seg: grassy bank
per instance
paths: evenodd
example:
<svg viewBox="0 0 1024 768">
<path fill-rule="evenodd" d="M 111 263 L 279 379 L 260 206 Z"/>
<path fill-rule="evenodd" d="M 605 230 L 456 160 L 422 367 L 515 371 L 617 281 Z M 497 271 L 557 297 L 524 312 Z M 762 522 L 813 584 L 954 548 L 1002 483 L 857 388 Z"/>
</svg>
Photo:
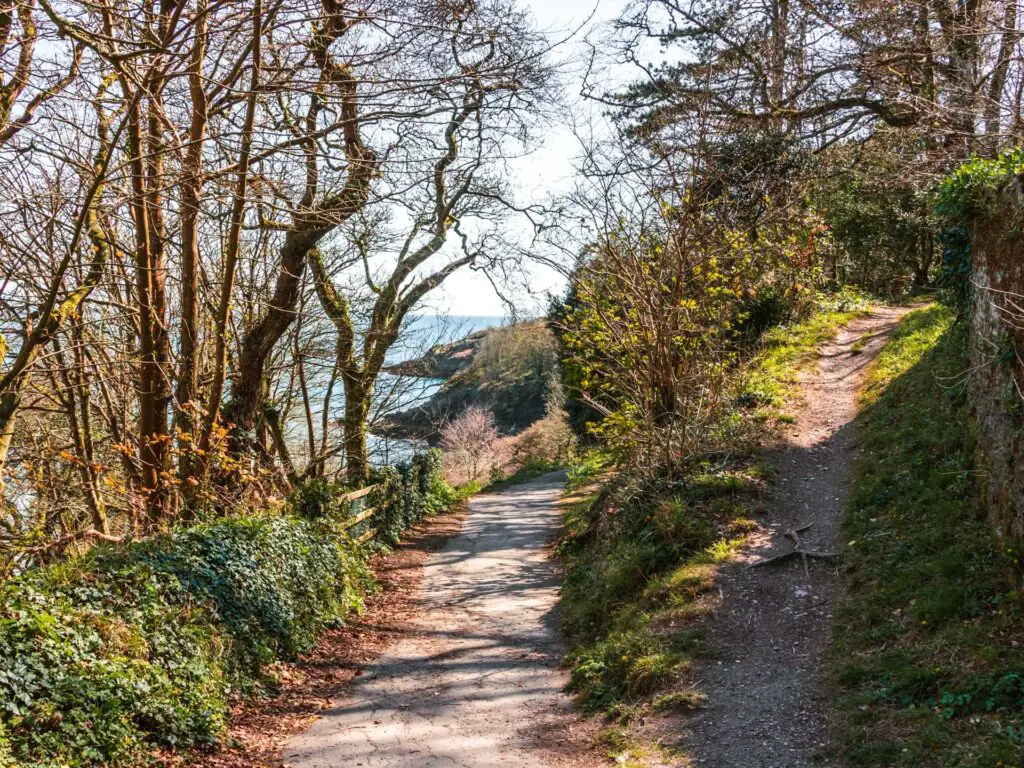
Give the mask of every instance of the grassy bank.
<svg viewBox="0 0 1024 768">
<path fill-rule="evenodd" d="M 572 669 L 571 688 L 579 695 L 585 712 L 601 711 L 628 718 L 641 705 L 693 707 L 699 704 L 699 694 L 692 690 L 686 674 L 691 656 L 700 648 L 699 621 L 713 605 L 710 592 L 718 565 L 732 555 L 754 523 L 749 517 L 758 482 L 747 472 L 706 469 L 695 473 L 688 482 L 640 493 L 624 485 L 571 505 L 566 516 L 567 533 L 558 550 L 569 571 L 563 588 L 564 626 L 573 646 L 568 658 Z"/>
<path fill-rule="evenodd" d="M 803 321 L 767 332 L 736 383 L 737 395 L 725 428 L 731 451 L 694 464 L 683 481 L 662 484 L 633 482 L 623 471 L 600 490 L 566 505 L 566 534 L 558 549 L 568 572 L 563 592 L 564 624 L 571 646 L 572 687 L 587 712 L 604 712 L 626 720 L 650 710 L 699 708 L 703 697 L 689 674 L 690 663 L 705 647 L 701 622 L 716 603 L 714 587 L 717 570 L 743 547 L 746 535 L 758 526 L 754 519 L 765 480 L 753 440 L 764 437 L 784 415 L 783 410 L 795 394 L 799 373 L 815 359 L 815 350 L 864 309 L 864 303 L 854 299 L 830 304 Z M 587 479 L 606 471 L 608 463 L 595 454 L 586 465 L 569 471 L 572 488 L 586 488 Z"/>
<path fill-rule="evenodd" d="M 800 322 L 772 328 L 765 332 L 741 379 L 742 388 L 737 403 L 744 408 L 756 407 L 763 418 L 786 418 L 785 408 L 796 400 L 799 394 L 799 376 L 806 367 L 816 361 L 816 350 L 835 337 L 838 330 L 857 317 L 865 314 L 869 305 L 867 300 L 858 293 L 842 293 L 821 301 L 819 310 Z"/>
<path fill-rule="evenodd" d="M 843 754 L 852 765 L 951 768 L 1024 765 L 1024 647 L 1021 593 L 1008 588 L 1007 571 L 1018 566 L 1018 553 L 995 542 L 974 490 L 975 471 L 967 411 L 962 392 L 964 335 L 947 310 L 936 306 L 909 313 L 870 371 L 859 425 L 861 444 L 844 532 L 850 598 L 836 613 L 834 661 L 841 690 L 839 742 Z"/>
</svg>

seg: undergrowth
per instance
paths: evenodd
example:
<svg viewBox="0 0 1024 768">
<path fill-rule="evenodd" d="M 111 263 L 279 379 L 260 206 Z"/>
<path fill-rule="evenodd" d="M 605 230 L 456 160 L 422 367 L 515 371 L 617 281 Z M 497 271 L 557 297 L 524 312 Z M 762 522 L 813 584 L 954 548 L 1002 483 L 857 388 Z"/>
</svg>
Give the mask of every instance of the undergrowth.
<svg viewBox="0 0 1024 768">
<path fill-rule="evenodd" d="M 371 577 L 360 557 L 317 532 L 313 524 L 297 520 L 249 518 L 201 525 L 123 549 L 106 549 L 63 565 L 37 570 L 5 586 L 0 597 L 0 713 L 19 766 L 128 765 L 143 762 L 149 748 L 195 746 L 217 742 L 224 725 L 231 693 L 252 690 L 263 666 L 277 658 L 290 658 L 310 647 L 321 629 L 357 610 Z"/>
<path fill-rule="evenodd" d="M 962 383 L 965 328 L 953 325 L 951 311 L 936 305 L 908 314 L 869 372 L 859 424 L 861 447 L 845 523 L 849 597 L 836 615 L 834 656 L 841 699 L 840 749 L 852 765 L 903 768 L 971 768 L 979 766 L 1024 766 L 1024 642 L 1019 631 L 1024 619 L 1020 592 L 1012 589 L 1007 574 L 1020 566 L 1017 552 L 995 540 L 974 489 L 975 466 Z"/>
<path fill-rule="evenodd" d="M 566 532 L 558 550 L 569 571 L 563 588 L 564 628 L 573 646 L 568 658 L 572 668 L 570 688 L 579 695 L 584 711 L 621 714 L 669 687 L 689 685 L 686 675 L 692 656 L 702 648 L 698 622 L 714 605 L 710 593 L 717 567 L 738 549 L 754 524 L 748 514 L 759 485 L 756 478 L 744 473 L 703 467 L 683 483 L 641 492 L 624 485 L 571 505 L 566 514 Z M 695 701 L 682 696 L 662 702 Z"/>
<path fill-rule="evenodd" d="M 254 516 L 206 523 L 140 542 L 97 548 L 85 556 L 29 572 L 0 586 L 0 768 L 56 768 L 145 765 L 157 747 L 186 749 L 219 743 L 232 700 L 274 683 L 265 673 L 273 661 L 293 659 L 312 647 L 324 629 L 340 623 L 361 609 L 363 596 L 376 587 L 366 563 L 367 549 L 337 530 L 349 507 L 336 502 L 341 489 L 321 482 L 295 493 L 289 503 L 294 516 Z M 401 473 L 376 522 L 391 537 L 426 514 L 432 514 L 455 496 L 440 479 L 439 462 L 429 456 L 417 464 L 422 471 Z"/>
<path fill-rule="evenodd" d="M 707 648 L 701 625 L 717 599 L 712 593 L 718 568 L 741 550 L 747 535 L 759 526 L 753 518 L 765 481 L 765 471 L 751 447 L 752 439 L 764 438 L 796 392 L 800 373 L 820 344 L 833 338 L 840 327 L 865 311 L 867 302 L 853 293 L 835 296 L 805 320 L 764 333 L 760 349 L 737 376 L 738 397 L 722 431 L 728 452 L 694 463 L 682 481 L 658 485 L 630 480 L 628 470 L 610 475 L 609 456 L 598 451 L 587 452 L 569 472 L 569 488 L 578 492 L 603 474 L 614 478 L 598 493 L 566 505 L 565 533 L 558 550 L 568 570 L 563 592 L 564 627 L 570 642 L 571 687 L 588 713 L 603 712 L 626 721 L 639 710 L 699 709 L 702 697 L 688 673 L 691 662 Z M 750 430 L 751 415 L 761 426 Z"/>
</svg>

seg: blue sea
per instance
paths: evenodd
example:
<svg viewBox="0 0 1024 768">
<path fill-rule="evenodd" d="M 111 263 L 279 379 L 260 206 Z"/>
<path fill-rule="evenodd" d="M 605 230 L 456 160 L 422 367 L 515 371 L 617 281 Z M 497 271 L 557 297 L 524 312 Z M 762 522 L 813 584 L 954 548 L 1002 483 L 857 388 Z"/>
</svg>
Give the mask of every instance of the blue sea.
<svg viewBox="0 0 1024 768">
<path fill-rule="evenodd" d="M 466 316 L 418 315 L 411 319 L 401 340 L 393 347 L 388 356 L 388 364 L 392 365 L 419 357 L 433 346 L 457 341 L 476 331 L 504 325 L 508 321 L 502 316 Z M 444 380 L 394 375 L 382 372 L 375 388 L 375 414 L 377 418 L 396 413 L 426 402 L 442 385 Z M 368 440 L 371 459 L 377 465 L 388 465 L 406 459 L 417 450 L 425 448 L 425 444 L 412 441 L 379 437 L 371 434 Z"/>
</svg>

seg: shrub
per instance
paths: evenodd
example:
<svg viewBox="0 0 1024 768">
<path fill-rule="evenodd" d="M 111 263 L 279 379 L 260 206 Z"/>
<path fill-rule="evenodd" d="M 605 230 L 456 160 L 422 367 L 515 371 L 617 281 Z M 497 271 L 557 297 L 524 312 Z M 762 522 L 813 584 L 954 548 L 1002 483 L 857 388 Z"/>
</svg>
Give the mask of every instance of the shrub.
<svg viewBox="0 0 1024 768">
<path fill-rule="evenodd" d="M 290 509 L 299 517 L 310 521 L 329 518 L 348 511 L 341 508 L 347 505 L 339 504 L 338 498 L 347 491 L 346 487 L 322 477 L 317 477 L 301 485 L 293 491 L 288 500 Z"/>
<path fill-rule="evenodd" d="M 447 509 L 456 499 L 456 493 L 446 481 L 443 472 L 443 453 L 437 449 L 431 449 L 415 458 L 420 464 L 420 489 L 422 496 L 422 507 L 424 515 L 429 516 L 435 515 Z"/>
<path fill-rule="evenodd" d="M 408 461 L 378 471 L 373 481 L 382 486 L 382 491 L 372 497 L 372 503 L 379 511 L 375 522 L 379 533 L 377 539 L 386 546 L 398 545 L 402 531 L 424 519 L 441 512 L 455 501 L 456 493 L 447 483 L 442 472 L 442 452 L 434 448 L 424 453 L 415 455 Z"/>
<path fill-rule="evenodd" d="M 569 423 L 566 412 L 561 409 L 552 410 L 543 418 L 536 422 L 512 441 L 511 447 L 512 461 L 521 467 L 527 467 L 539 465 L 556 466 L 566 463 L 570 459 L 576 443 L 575 435 Z"/>
<path fill-rule="evenodd" d="M 185 748 L 215 743 L 222 735 L 231 696 L 258 688 L 267 665 L 279 659 L 291 659 L 311 648 L 322 631 L 361 609 L 363 595 L 375 585 L 365 561 L 366 549 L 337 534 L 337 523 L 349 515 L 351 505 L 340 500 L 347 488 L 324 479 L 314 479 L 292 492 L 289 517 L 252 517 L 215 521 L 136 543 L 96 549 L 84 557 L 26 573 L 0 587 L 0 768 L 10 765 L 64 768 L 95 765 L 126 766 L 144 763 L 153 747 Z M 378 475 L 383 487 L 366 501 L 381 510 L 375 521 L 385 542 L 396 543 L 403 529 L 451 504 L 455 494 L 442 479 L 440 451 L 432 450 Z"/>
<path fill-rule="evenodd" d="M 992 192 L 1008 182 L 1024 169 L 1024 149 L 1018 147 L 1005 152 L 995 159 L 975 157 L 955 169 L 940 184 L 935 205 L 935 211 L 942 229 L 940 236 L 943 254 L 939 284 L 946 290 L 946 300 L 961 313 L 967 309 L 971 296 L 972 246 L 969 229 L 972 218 L 983 208 Z"/>
<path fill-rule="evenodd" d="M 489 410 L 478 407 L 470 407 L 443 427 L 440 442 L 447 466 L 446 473 L 450 481 L 458 483 L 479 481 L 487 473 L 492 465 L 498 463 L 498 451 L 499 437 L 495 424 L 493 415 Z"/>
<path fill-rule="evenodd" d="M 570 684 L 571 689 L 579 694 L 588 713 L 607 709 L 624 700 L 631 701 L 650 695 L 672 682 L 679 666 L 685 666 L 684 657 L 661 638 L 644 629 L 612 633 L 606 638 L 582 649 L 573 659 L 574 664 Z"/>
<path fill-rule="evenodd" d="M 63 565 L 33 571 L 5 585 L 0 598 L 0 750 L 8 748 L 19 765 L 131 765 L 153 746 L 183 747 L 214 743 L 222 733 L 230 693 L 255 687 L 264 665 L 280 657 L 289 658 L 309 648 L 323 628 L 358 610 L 371 577 L 359 553 L 328 536 L 314 524 L 292 518 L 248 519 L 216 522 L 118 549 L 105 549 Z"/>
<path fill-rule="evenodd" d="M 523 381 L 530 378 L 544 380 L 557 369 L 557 348 L 553 334 L 543 322 L 528 322 L 490 330 L 484 338 L 474 361 L 474 366 L 485 383 L 512 381 Z"/>
<path fill-rule="evenodd" d="M 270 519 L 242 519 L 194 527 L 177 535 L 170 546 L 158 539 L 139 546 L 134 553 L 139 562 L 155 571 L 175 575 L 190 595 L 210 605 L 234 642 L 228 662 L 244 665 L 237 676 L 241 679 L 258 673 L 259 667 L 279 657 L 292 658 L 313 645 L 320 632 L 339 618 L 361 608 L 361 594 L 373 580 L 360 555 L 350 547 L 339 544 L 315 526 L 286 518 Z"/>
</svg>

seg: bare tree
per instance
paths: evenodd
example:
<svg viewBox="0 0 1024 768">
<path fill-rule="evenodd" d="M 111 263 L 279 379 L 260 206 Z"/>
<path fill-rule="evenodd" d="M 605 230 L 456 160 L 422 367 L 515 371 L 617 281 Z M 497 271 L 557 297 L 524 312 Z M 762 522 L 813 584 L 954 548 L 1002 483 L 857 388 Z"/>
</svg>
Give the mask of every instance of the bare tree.
<svg viewBox="0 0 1024 768">
<path fill-rule="evenodd" d="M 376 381 L 410 311 L 449 276 L 466 267 L 484 268 L 499 259 L 502 247 L 483 225 L 501 218 L 511 207 L 494 171 L 509 150 L 508 142 L 525 127 L 527 114 L 548 81 L 539 38 L 532 36 L 525 18 L 503 2 L 475 4 L 471 12 L 441 18 L 430 58 L 439 59 L 434 90 L 438 113 L 423 127 L 406 123 L 395 125 L 396 140 L 386 153 L 381 172 L 390 188 L 373 206 L 387 210 L 387 217 L 408 220 L 406 233 L 396 243 L 396 254 L 375 271 L 371 267 L 373 238 L 362 232 L 354 235 L 350 253 L 365 277 L 360 288 L 372 298 L 366 319 L 361 324 L 351 308 L 357 299 L 334 285 L 320 250 L 309 250 L 308 258 L 320 303 L 337 329 L 337 368 L 345 389 L 344 436 L 346 467 L 351 477 L 364 477 L 368 472 L 367 427 Z M 450 235 L 454 235 L 457 251 L 448 253 Z M 446 114 L 435 130 L 431 122 Z"/>
<path fill-rule="evenodd" d="M 53 62 L 45 62 L 36 50 L 41 34 L 36 4 L 30 0 L 23 2 L 8 1 L 0 4 L 0 61 L 9 76 L 0 83 L 0 148 L 11 149 L 18 136 L 32 121 L 40 107 L 58 97 L 78 75 L 82 48 L 76 47 Z M 65 295 L 67 275 L 78 255 L 76 242 L 62 260 L 46 286 L 37 308 L 30 313 L 23 308 L 14 312 L 21 320 L 20 339 L 14 347 L 0 334 L 0 363 L 11 353 L 14 359 L 0 371 L 0 494 L 4 486 L 4 469 L 23 392 L 31 369 L 41 351 L 66 319 L 72 315 L 97 282 L 99 264 L 106 254 L 103 246 L 95 247 L 93 265 L 84 281 Z M 90 204 L 98 189 L 106 161 L 105 148 L 97 156 L 98 174 L 78 213 L 79 231 L 92 214 Z M 0 299 L 4 299 L 11 286 L 9 274 L 0 286 Z M 29 174 L 37 170 L 37 155 L 21 168 Z M 19 255 L 8 254 L 13 264 Z"/>
<path fill-rule="evenodd" d="M 499 438 L 494 422 L 493 414 L 486 409 L 474 407 L 468 409 L 447 424 L 442 430 L 440 445 L 450 465 L 449 474 L 457 480 L 468 482 L 474 482 L 480 479 L 485 468 L 495 456 L 495 450 Z"/>
<path fill-rule="evenodd" d="M 343 420 L 365 426 L 383 356 L 403 338 L 404 321 L 429 291 L 458 268 L 490 265 L 502 255 L 490 247 L 509 198 L 501 184 L 502 160 L 522 144 L 528 117 L 547 83 L 543 42 L 511 2 L 450 3 L 445 0 L 299 0 L 158 0 L 134 5 L 27 0 L 0 11 L 0 141 L 0 179 L 11 193 L 0 208 L 0 474 L 7 483 L 0 523 L 0 549 L 40 561 L 94 538 L 149 535 L 203 508 L 225 510 L 325 471 L 329 458 L 347 452 L 334 430 L 335 385 L 344 386 L 350 405 Z M 354 354 L 344 358 L 344 327 L 317 296 L 331 289 L 348 303 Z M 376 221 L 382 237 L 360 252 L 353 221 Z M 366 473 L 365 439 L 350 462 L 357 477 Z M 307 438 L 297 446 L 290 431 L 297 414 Z"/>
</svg>

